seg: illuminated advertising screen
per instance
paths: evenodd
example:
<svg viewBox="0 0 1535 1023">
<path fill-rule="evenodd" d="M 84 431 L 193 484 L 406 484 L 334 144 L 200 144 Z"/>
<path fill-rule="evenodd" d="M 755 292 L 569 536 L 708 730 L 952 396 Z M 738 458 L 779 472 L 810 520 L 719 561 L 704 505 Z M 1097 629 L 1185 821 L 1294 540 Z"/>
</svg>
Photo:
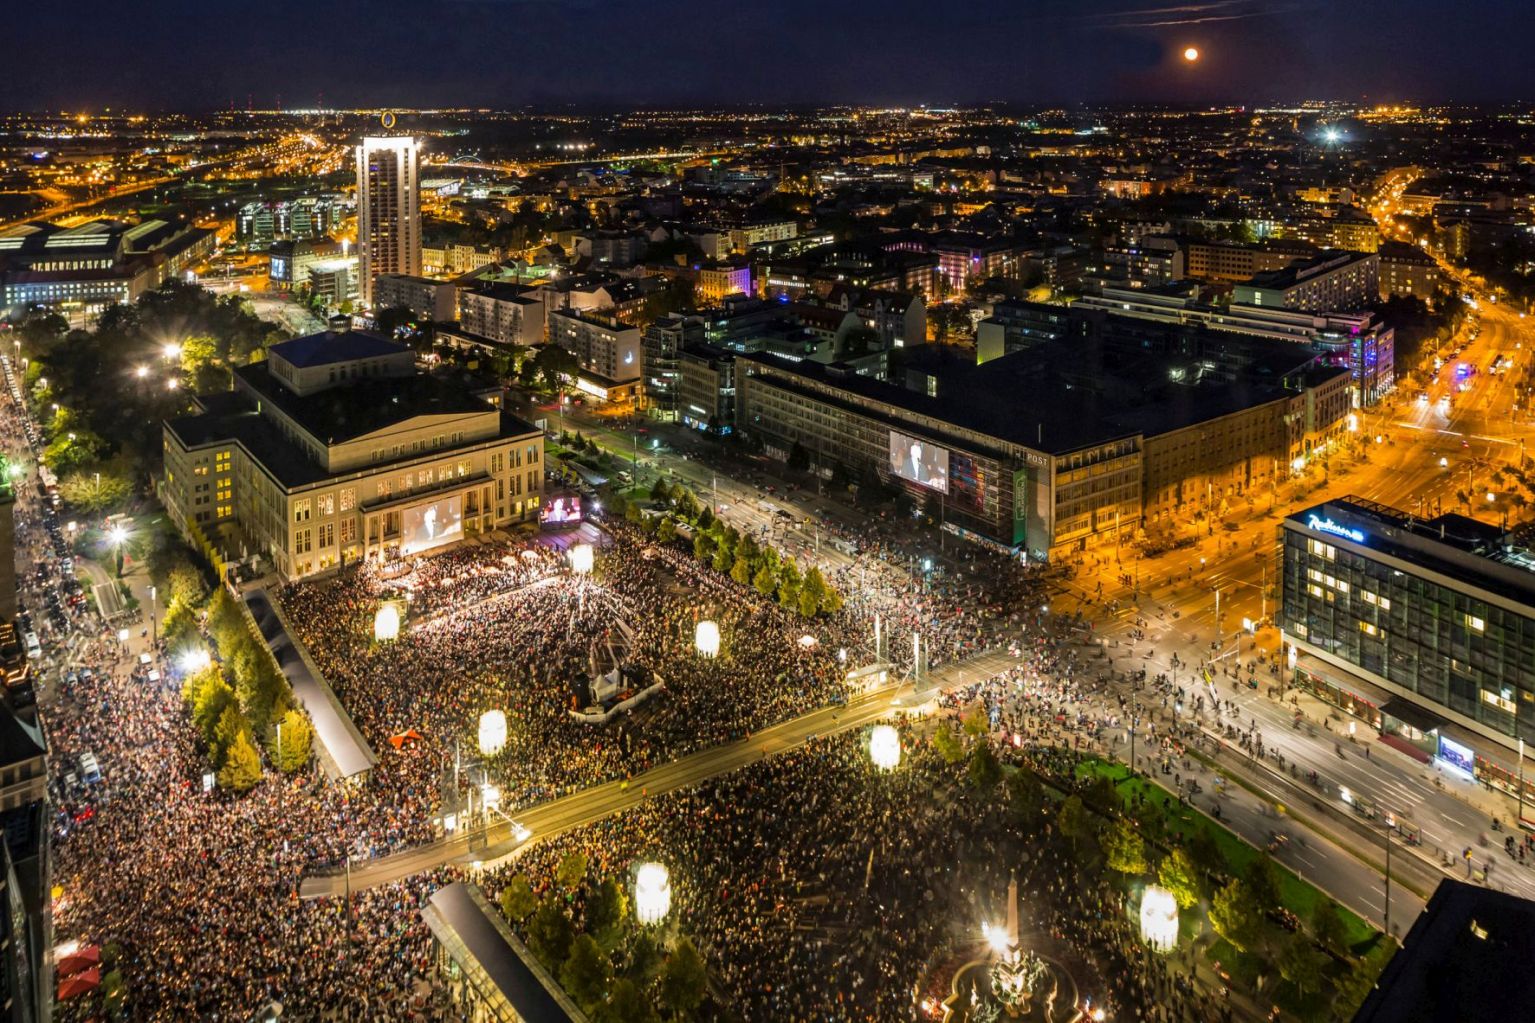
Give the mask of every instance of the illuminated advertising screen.
<svg viewBox="0 0 1535 1023">
<path fill-rule="evenodd" d="M 582 520 L 581 502 L 579 496 L 572 494 L 553 495 L 545 501 L 540 513 L 539 521 L 541 525 L 552 527 L 579 524 Z"/>
<path fill-rule="evenodd" d="M 1475 769 L 1475 757 L 1473 751 L 1464 745 L 1440 734 L 1438 742 L 1438 755 L 1440 759 L 1450 766 L 1464 772 L 1468 775 L 1474 775 Z"/>
<path fill-rule="evenodd" d="M 406 508 L 402 514 L 402 553 L 408 554 L 429 549 L 462 538 L 463 530 L 460 495 L 452 495 L 433 503 Z"/>
<path fill-rule="evenodd" d="M 949 451 L 929 442 L 891 430 L 889 437 L 889 469 L 899 477 L 947 494 L 949 490 Z"/>
</svg>

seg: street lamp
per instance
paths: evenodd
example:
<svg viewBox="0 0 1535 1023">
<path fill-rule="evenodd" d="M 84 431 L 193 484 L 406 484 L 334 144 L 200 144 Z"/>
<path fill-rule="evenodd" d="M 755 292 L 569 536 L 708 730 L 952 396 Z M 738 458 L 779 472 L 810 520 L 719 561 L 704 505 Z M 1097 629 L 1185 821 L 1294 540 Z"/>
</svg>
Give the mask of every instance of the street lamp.
<svg viewBox="0 0 1535 1023">
<path fill-rule="evenodd" d="M 498 709 L 484 711 L 479 720 L 478 731 L 478 745 L 482 756 L 491 757 L 502 751 L 507 743 L 508 727 L 505 713 Z"/>
<path fill-rule="evenodd" d="M 114 525 L 109 533 L 109 541 L 114 549 L 116 561 L 116 576 L 121 577 L 123 573 L 123 546 L 127 538 L 127 532 L 122 525 Z"/>
<path fill-rule="evenodd" d="M 671 890 L 667 868 L 660 863 L 648 862 L 638 866 L 635 875 L 635 906 L 636 916 L 640 923 L 646 925 L 660 923 L 669 912 L 671 901 Z"/>
<path fill-rule="evenodd" d="M 899 733 L 894 727 L 887 724 L 882 724 L 874 727 L 871 732 L 868 745 L 869 755 L 875 767 L 882 771 L 889 772 L 895 770 L 900 763 L 902 751 Z"/>
<path fill-rule="evenodd" d="M 135 370 L 135 374 L 139 379 L 143 379 L 147 377 L 149 373 L 149 370 L 147 366 L 139 365 Z"/>
<path fill-rule="evenodd" d="M 695 649 L 700 656 L 709 659 L 717 657 L 720 649 L 721 637 L 718 624 L 711 620 L 700 620 L 695 627 Z"/>
<path fill-rule="evenodd" d="M 1142 937 L 1149 947 L 1158 952 L 1168 952 L 1176 945 L 1179 929 L 1177 902 L 1173 894 L 1167 889 L 1157 886 L 1148 886 L 1143 892 L 1140 914 L 1140 928 Z"/>
</svg>

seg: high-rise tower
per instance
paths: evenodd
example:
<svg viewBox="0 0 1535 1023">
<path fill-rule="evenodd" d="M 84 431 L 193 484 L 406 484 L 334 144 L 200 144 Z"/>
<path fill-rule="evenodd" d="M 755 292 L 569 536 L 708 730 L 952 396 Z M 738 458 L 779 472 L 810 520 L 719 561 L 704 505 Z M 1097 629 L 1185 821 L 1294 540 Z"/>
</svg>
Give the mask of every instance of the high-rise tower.
<svg viewBox="0 0 1535 1023">
<path fill-rule="evenodd" d="M 356 149 L 356 164 L 358 209 L 359 291 L 362 304 L 372 307 L 375 278 L 384 273 L 420 274 L 421 270 L 421 222 L 419 202 L 419 143 L 411 137 L 365 137 Z"/>
</svg>

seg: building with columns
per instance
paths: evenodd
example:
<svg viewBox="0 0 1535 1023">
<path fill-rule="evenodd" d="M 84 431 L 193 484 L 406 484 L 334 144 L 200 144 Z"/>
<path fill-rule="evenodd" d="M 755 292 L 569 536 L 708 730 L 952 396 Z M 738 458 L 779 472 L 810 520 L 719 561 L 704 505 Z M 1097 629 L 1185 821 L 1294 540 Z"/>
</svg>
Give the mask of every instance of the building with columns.
<svg viewBox="0 0 1535 1023">
<path fill-rule="evenodd" d="M 348 331 L 338 316 L 334 329 L 272 346 L 266 361 L 237 369 L 232 391 L 198 397 L 199 412 L 165 422 L 163 499 L 172 519 L 185 534 L 196 528 L 229 555 L 258 554 L 286 579 L 301 578 L 356 559 L 386 559 L 436 549 L 474 534 L 537 520 L 543 479 L 542 436 L 537 428 L 501 410 L 498 391 L 487 396 L 453 379 L 419 371 L 409 347 L 365 332 Z"/>
</svg>

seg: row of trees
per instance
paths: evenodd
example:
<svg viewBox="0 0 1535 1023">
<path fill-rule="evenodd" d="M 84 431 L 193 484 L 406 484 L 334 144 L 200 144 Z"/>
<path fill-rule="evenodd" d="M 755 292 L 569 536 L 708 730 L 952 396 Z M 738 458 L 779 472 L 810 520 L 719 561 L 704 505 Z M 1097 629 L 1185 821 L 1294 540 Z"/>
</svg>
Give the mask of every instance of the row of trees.
<svg viewBox="0 0 1535 1023">
<path fill-rule="evenodd" d="M 588 876 L 588 858 L 579 852 L 565 855 L 556 869 L 554 885 L 540 897 L 526 874 L 516 874 L 498 896 L 502 912 L 522 931 L 530 950 L 558 979 L 563 989 L 597 1023 L 659 1023 L 661 1011 L 672 1021 L 694 1020 L 705 999 L 708 982 L 705 962 L 688 937 L 677 938 L 668 952 L 654 929 L 637 925 L 629 911 L 629 900 L 623 885 L 611 876 L 599 882 Z"/>
<path fill-rule="evenodd" d="M 184 679 L 182 693 L 186 708 L 210 758 L 220 787 L 243 793 L 259 782 L 262 769 L 257 747 L 262 744 L 281 773 L 295 772 L 307 764 L 314 734 L 307 716 L 295 705 L 291 690 L 263 643 L 256 638 L 228 590 L 218 587 L 208 603 L 206 628 L 221 657 Z M 184 604 L 174 592 L 166 623 L 177 622 L 177 635 L 186 635 Z"/>
<path fill-rule="evenodd" d="M 759 544 L 753 536 L 743 533 L 719 520 L 688 488 L 658 479 L 651 490 L 651 498 L 668 508 L 660 517 L 647 515 L 637 504 L 620 501 L 625 518 L 642 530 L 651 531 L 661 543 L 677 540 L 679 525 L 686 525 L 692 535 L 693 556 L 745 587 L 751 587 L 764 597 L 776 598 L 780 606 L 808 618 L 837 612 L 844 605 L 840 593 L 827 582 L 817 566 L 802 573 L 794 561 L 783 557 L 775 548 Z"/>
<path fill-rule="evenodd" d="M 979 708 L 962 718 L 959 730 L 942 723 L 932 736 L 937 753 L 950 764 L 965 763 L 970 784 L 985 792 L 1000 788 L 1019 823 L 1031 828 L 1049 824 L 1070 844 L 1081 862 L 1099 864 L 1130 890 L 1151 879 L 1172 893 L 1182 911 L 1204 905 L 1212 931 L 1239 953 L 1252 957 L 1265 969 L 1274 969 L 1303 995 L 1314 995 L 1330 984 L 1340 1005 L 1348 1006 L 1344 1019 L 1361 1003 L 1390 954 L 1391 944 L 1380 940 L 1366 955 L 1355 959 L 1345 922 L 1336 902 L 1324 896 L 1316 901 L 1306 922 L 1285 910 L 1283 870 L 1267 853 L 1256 854 L 1240 867 L 1231 862 L 1209 828 L 1196 828 L 1185 837 L 1164 828 L 1165 811 L 1149 801 L 1132 813 L 1112 780 L 1101 774 L 1080 788 L 1072 777 L 1054 780 L 1065 790 L 1057 803 L 1047 797 L 1045 785 L 1031 768 L 1001 765 L 987 740 L 987 720 Z"/>
</svg>

